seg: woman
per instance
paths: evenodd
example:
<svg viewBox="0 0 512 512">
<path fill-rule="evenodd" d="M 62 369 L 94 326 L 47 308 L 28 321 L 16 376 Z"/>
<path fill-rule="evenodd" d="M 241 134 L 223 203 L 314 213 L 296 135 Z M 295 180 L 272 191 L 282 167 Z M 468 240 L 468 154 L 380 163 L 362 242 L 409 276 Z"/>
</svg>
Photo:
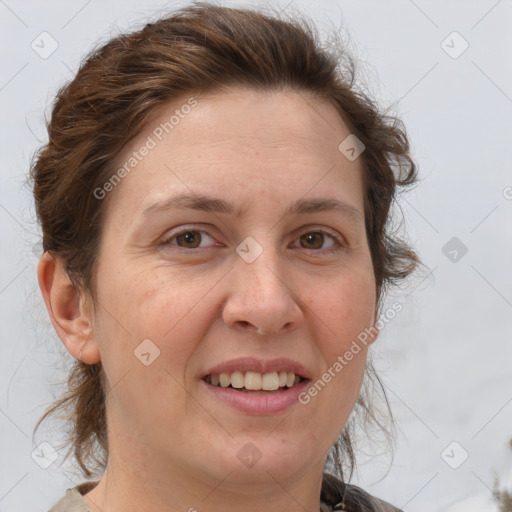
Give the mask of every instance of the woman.
<svg viewBox="0 0 512 512">
<path fill-rule="evenodd" d="M 419 262 L 414 252 L 388 232 L 389 211 L 398 189 L 413 183 L 417 175 L 400 122 L 381 115 L 369 99 L 354 91 L 351 66 L 321 47 L 307 22 L 287 22 L 247 10 L 224 8 L 201 3 L 181 10 L 134 33 L 119 36 L 89 56 L 71 83 L 59 91 L 49 126 L 49 143 L 39 152 L 32 168 L 36 206 L 43 232 L 44 253 L 38 266 L 38 279 L 48 312 L 58 335 L 77 362 L 70 377 L 68 393 L 41 418 L 61 408 L 71 408 L 71 449 L 85 476 L 99 476 L 70 490 L 51 511 L 175 510 L 330 510 L 389 511 L 397 509 L 349 483 L 354 465 L 352 410 L 376 417 L 361 388 L 374 377 L 367 350 L 378 336 L 379 315 L 386 286 L 408 276 Z M 337 477 L 324 472 L 328 454 L 333 453 Z"/>
</svg>

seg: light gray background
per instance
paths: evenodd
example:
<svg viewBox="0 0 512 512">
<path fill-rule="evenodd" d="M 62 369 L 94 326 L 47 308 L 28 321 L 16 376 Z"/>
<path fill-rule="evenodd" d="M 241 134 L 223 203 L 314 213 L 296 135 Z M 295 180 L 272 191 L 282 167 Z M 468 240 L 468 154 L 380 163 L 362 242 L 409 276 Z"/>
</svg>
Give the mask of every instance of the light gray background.
<svg viewBox="0 0 512 512">
<path fill-rule="evenodd" d="M 404 304 L 404 311 L 384 329 L 376 345 L 376 364 L 386 382 L 400 431 L 394 464 L 389 471 L 383 456 L 365 457 L 354 482 L 407 511 L 497 511 L 489 496 L 496 473 L 504 483 L 512 483 L 512 452 L 506 445 L 512 434 L 512 276 L 511 271 L 512 241 L 510 223 L 512 216 L 512 58 L 512 1 L 294 1 L 275 2 L 281 9 L 297 9 L 311 15 L 321 28 L 343 25 L 350 35 L 351 47 L 362 64 L 363 78 L 383 106 L 399 101 L 394 110 L 405 120 L 423 182 L 401 202 L 409 235 L 429 270 L 392 296 Z M 63 454 L 47 469 L 41 468 L 30 456 L 36 445 L 46 440 L 55 445 L 51 432 L 41 430 L 35 440 L 31 437 L 35 422 L 60 389 L 55 384 L 66 378 L 62 366 L 71 359 L 62 354 L 62 345 L 50 328 L 36 281 L 38 231 L 30 191 L 24 184 L 31 154 L 45 140 L 44 117 L 59 86 L 72 77 L 82 57 L 97 42 L 187 2 L 98 1 L 0 1 L 0 78 L 1 136 L 0 237 L 2 249 L 0 271 L 1 394 L 0 399 L 0 511 L 46 510 L 70 487 L 82 480 L 61 463 Z M 43 60 L 30 45 L 45 30 L 58 42 L 58 50 Z M 442 48 L 442 42 L 455 30 L 470 46 L 455 60 Z M 469 249 L 454 263 L 441 250 L 455 236 Z M 455 470 L 440 455 L 453 440 L 461 445 L 447 451 L 452 466 L 458 463 L 466 450 L 470 457 Z M 443 45 L 454 54 L 462 48 L 463 41 L 452 35 Z"/>
</svg>

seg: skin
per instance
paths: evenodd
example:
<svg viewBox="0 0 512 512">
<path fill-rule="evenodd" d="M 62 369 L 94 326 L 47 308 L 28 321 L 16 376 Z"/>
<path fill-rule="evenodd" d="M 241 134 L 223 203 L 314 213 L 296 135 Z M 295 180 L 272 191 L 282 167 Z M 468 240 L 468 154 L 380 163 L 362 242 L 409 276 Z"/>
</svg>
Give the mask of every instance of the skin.
<svg viewBox="0 0 512 512">
<path fill-rule="evenodd" d="M 240 87 L 195 96 L 199 103 L 105 198 L 106 213 L 96 269 L 96 295 L 94 301 L 74 290 L 60 262 L 46 253 L 39 264 L 38 277 L 45 302 L 56 331 L 71 354 L 90 364 L 101 362 L 106 375 L 110 462 L 99 484 L 83 498 L 93 511 L 175 510 L 318 511 L 322 476 L 327 453 L 345 424 L 360 392 L 368 347 L 364 347 L 308 405 L 295 404 L 283 412 L 260 417 L 235 410 L 204 391 L 200 379 L 214 365 L 236 357 L 286 357 L 299 361 L 316 380 L 347 350 L 360 332 L 375 324 L 376 296 L 374 274 L 364 225 L 362 159 L 351 162 L 340 153 L 337 146 L 351 133 L 332 105 L 295 92 L 256 92 Z M 243 216 L 174 208 L 146 217 L 142 213 L 148 206 L 179 193 L 192 193 L 224 199 L 245 210 Z M 332 197 L 346 203 L 359 212 L 360 222 L 337 210 L 283 216 L 287 206 L 296 200 Z M 189 95 L 160 108 L 142 134 L 131 141 L 117 157 L 113 170 L 144 144 L 153 129 L 187 101 Z M 249 235 L 263 248 L 263 253 L 250 265 L 234 250 Z M 160 349 L 160 356 L 146 367 L 133 353 L 144 339 L 150 339 Z M 253 467 L 245 467 L 236 455 L 250 441 L 263 456 Z M 195 243 L 174 236 L 180 227 L 195 231 Z M 322 229 L 341 238 L 341 243 L 328 236 L 302 237 Z"/>
</svg>

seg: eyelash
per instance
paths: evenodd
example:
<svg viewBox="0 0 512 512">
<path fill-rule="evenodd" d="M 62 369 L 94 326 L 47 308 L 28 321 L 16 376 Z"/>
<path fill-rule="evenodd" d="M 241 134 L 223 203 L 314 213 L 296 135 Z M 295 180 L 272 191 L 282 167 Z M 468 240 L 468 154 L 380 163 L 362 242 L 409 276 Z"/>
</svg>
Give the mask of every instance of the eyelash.
<svg viewBox="0 0 512 512">
<path fill-rule="evenodd" d="M 317 252 L 335 253 L 345 249 L 346 245 L 340 236 L 335 235 L 323 229 L 315 229 L 301 233 L 297 239 L 306 234 L 318 234 L 318 233 L 331 238 L 338 244 L 328 249 L 305 249 L 303 250 L 319 253 Z M 160 244 L 166 248 L 167 248 L 172 246 L 182 251 L 189 252 L 197 252 L 200 247 L 192 248 L 186 248 L 170 243 L 181 235 L 192 232 L 193 233 L 198 233 L 205 234 L 213 239 L 213 238 L 207 231 L 198 229 L 192 229 L 184 229 L 163 240 Z M 207 249 L 212 247 L 202 248 L 203 249 Z"/>
</svg>

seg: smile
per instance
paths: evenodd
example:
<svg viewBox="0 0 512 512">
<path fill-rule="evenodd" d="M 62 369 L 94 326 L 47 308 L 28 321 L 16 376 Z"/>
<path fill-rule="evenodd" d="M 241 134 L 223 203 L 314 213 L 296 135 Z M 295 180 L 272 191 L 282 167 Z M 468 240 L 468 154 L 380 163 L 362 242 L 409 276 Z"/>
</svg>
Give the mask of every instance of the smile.
<svg viewBox="0 0 512 512">
<path fill-rule="evenodd" d="M 246 389 L 245 384 L 245 378 L 254 371 L 247 373 L 234 376 L 235 385 L 239 385 L 244 378 L 244 386 L 238 387 L 233 387 L 233 374 L 209 375 L 200 381 L 214 401 L 230 407 L 244 413 L 255 415 L 271 415 L 280 413 L 299 403 L 298 398 L 301 392 L 305 390 L 310 380 L 285 372 L 287 380 L 286 385 L 270 390 L 261 389 L 261 383 L 259 389 Z M 249 375 L 249 386 L 256 386 L 258 378 L 270 382 L 271 377 L 264 377 L 271 374 Z M 288 378 L 293 378 L 293 384 L 288 388 Z M 275 375 L 272 375 L 272 381 L 274 388 L 276 383 Z M 284 381 L 284 375 L 277 381 L 279 383 Z M 221 386 L 221 378 L 225 387 Z"/>
<path fill-rule="evenodd" d="M 290 388 L 301 381 L 301 377 L 293 372 L 272 372 L 263 374 L 252 371 L 243 372 L 239 371 L 230 373 L 223 373 L 205 376 L 205 381 L 210 384 L 224 388 L 230 387 L 236 389 L 247 392 L 256 391 L 276 391 L 280 389 L 285 389 Z"/>
</svg>

